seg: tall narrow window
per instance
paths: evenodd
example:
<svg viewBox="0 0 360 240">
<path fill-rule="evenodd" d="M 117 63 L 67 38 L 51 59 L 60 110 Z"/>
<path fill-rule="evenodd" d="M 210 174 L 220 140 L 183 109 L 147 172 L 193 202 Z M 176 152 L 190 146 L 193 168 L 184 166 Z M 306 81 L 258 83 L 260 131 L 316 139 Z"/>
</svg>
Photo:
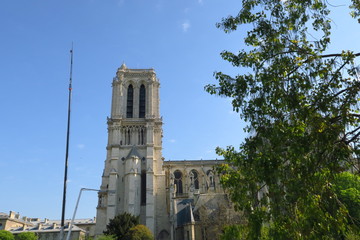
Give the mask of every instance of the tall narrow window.
<svg viewBox="0 0 360 240">
<path fill-rule="evenodd" d="M 176 186 L 176 193 L 178 196 L 182 194 L 183 193 L 182 182 L 182 175 L 181 171 L 177 170 L 174 173 L 174 183 Z"/>
<path fill-rule="evenodd" d="M 125 145 L 131 145 L 131 130 L 130 129 L 126 129 L 125 132 Z"/>
<path fill-rule="evenodd" d="M 131 85 L 128 86 L 127 95 L 127 110 L 126 117 L 128 118 L 132 118 L 133 116 L 133 86 Z"/>
<path fill-rule="evenodd" d="M 142 171 L 141 174 L 141 205 L 146 205 L 146 171 Z"/>
<path fill-rule="evenodd" d="M 193 170 L 191 170 L 190 174 L 190 178 L 191 184 L 193 184 L 195 189 L 199 189 L 199 186 L 198 173 L 194 168 Z"/>
<path fill-rule="evenodd" d="M 140 88 L 139 101 L 139 118 L 145 118 L 146 104 L 146 100 L 145 102 L 146 96 L 145 86 L 143 85 L 142 84 Z"/>
<path fill-rule="evenodd" d="M 212 170 L 208 170 L 207 172 L 208 180 L 208 187 L 215 187 L 215 183 L 214 174 Z"/>
</svg>

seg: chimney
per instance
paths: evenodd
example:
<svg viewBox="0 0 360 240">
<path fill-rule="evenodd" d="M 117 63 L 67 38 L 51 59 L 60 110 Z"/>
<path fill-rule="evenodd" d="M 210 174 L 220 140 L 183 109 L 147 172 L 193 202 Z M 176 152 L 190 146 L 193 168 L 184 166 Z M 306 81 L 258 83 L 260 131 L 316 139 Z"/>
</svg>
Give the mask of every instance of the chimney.
<svg viewBox="0 0 360 240">
<path fill-rule="evenodd" d="M 15 212 L 14 211 L 10 211 L 9 216 L 9 218 L 13 218 L 11 219 L 15 218 Z"/>
<path fill-rule="evenodd" d="M 42 228 L 42 224 L 40 222 L 38 225 L 38 230 L 41 230 Z"/>
<path fill-rule="evenodd" d="M 50 219 L 45 218 L 44 220 L 44 224 L 47 224 L 49 220 Z"/>
<path fill-rule="evenodd" d="M 56 229 L 56 223 L 53 223 L 53 229 Z"/>
</svg>

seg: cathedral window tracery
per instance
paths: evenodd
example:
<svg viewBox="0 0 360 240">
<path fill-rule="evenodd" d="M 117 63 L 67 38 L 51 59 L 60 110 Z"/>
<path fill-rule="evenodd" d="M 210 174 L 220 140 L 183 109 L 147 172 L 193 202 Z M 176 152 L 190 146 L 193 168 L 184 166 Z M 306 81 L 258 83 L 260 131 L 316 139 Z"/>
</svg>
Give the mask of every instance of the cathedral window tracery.
<svg viewBox="0 0 360 240">
<path fill-rule="evenodd" d="M 199 186 L 198 173 L 195 169 L 192 169 L 189 175 L 190 177 L 190 181 L 192 186 L 193 184 L 194 188 L 195 189 L 199 189 Z"/>
<path fill-rule="evenodd" d="M 214 174 L 212 170 L 208 170 L 207 172 L 208 180 L 208 187 L 215 187 Z"/>
<path fill-rule="evenodd" d="M 182 176 L 182 172 L 180 170 L 176 170 L 174 173 L 174 184 L 176 187 L 176 193 L 177 195 L 181 195 L 183 192 L 183 187 Z"/>
<path fill-rule="evenodd" d="M 139 118 L 145 118 L 146 108 L 146 90 L 144 85 L 142 84 L 140 88 L 139 101 Z"/>
<path fill-rule="evenodd" d="M 126 117 L 129 118 L 133 118 L 133 97 L 134 93 L 133 86 L 131 84 L 128 86 L 127 93 L 127 108 Z"/>
<path fill-rule="evenodd" d="M 120 140 L 120 145 L 130 145 L 134 144 L 141 145 L 145 145 L 146 143 L 146 127 L 141 125 L 130 125 L 128 126 L 124 126 L 120 128 L 121 135 Z"/>
</svg>

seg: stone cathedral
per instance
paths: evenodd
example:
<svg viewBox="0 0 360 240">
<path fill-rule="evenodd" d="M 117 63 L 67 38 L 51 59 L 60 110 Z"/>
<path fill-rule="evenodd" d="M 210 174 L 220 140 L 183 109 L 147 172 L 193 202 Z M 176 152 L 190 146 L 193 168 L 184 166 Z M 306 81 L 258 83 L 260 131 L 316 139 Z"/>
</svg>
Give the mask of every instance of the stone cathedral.
<svg viewBox="0 0 360 240">
<path fill-rule="evenodd" d="M 97 209 L 96 234 L 100 235 L 105 230 L 109 220 L 122 213 L 127 212 L 140 217 L 140 223 L 145 225 L 153 232 L 155 239 L 169 239 L 173 240 L 188 239 L 214 239 L 216 228 L 211 226 L 215 219 L 222 221 L 229 220 L 234 221 L 236 217 L 232 210 L 231 204 L 219 183 L 219 177 L 214 170 L 214 166 L 222 161 L 212 160 L 164 161 L 162 154 L 162 119 L 159 109 L 160 102 L 159 95 L 160 84 L 153 69 L 130 69 L 123 63 L 112 82 L 112 94 L 111 115 L 107 118 L 108 130 L 108 138 L 107 151 Z"/>
</svg>

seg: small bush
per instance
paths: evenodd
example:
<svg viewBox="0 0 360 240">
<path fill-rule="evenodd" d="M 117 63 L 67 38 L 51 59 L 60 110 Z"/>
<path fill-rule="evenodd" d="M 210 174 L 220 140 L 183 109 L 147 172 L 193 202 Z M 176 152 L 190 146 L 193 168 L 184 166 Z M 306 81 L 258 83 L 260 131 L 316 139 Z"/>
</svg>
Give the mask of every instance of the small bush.
<svg viewBox="0 0 360 240">
<path fill-rule="evenodd" d="M 153 240 L 154 238 L 152 233 L 150 230 L 150 229 L 143 225 L 136 225 L 136 226 L 131 228 L 128 232 L 125 237 L 125 240 Z"/>
<path fill-rule="evenodd" d="M 32 232 L 23 232 L 21 233 L 20 233 L 16 235 L 15 236 L 15 240 L 37 240 L 38 238 L 36 234 Z"/>
<path fill-rule="evenodd" d="M 13 240 L 15 239 L 12 233 L 8 231 L 4 230 L 0 230 L 0 240 Z"/>
</svg>

